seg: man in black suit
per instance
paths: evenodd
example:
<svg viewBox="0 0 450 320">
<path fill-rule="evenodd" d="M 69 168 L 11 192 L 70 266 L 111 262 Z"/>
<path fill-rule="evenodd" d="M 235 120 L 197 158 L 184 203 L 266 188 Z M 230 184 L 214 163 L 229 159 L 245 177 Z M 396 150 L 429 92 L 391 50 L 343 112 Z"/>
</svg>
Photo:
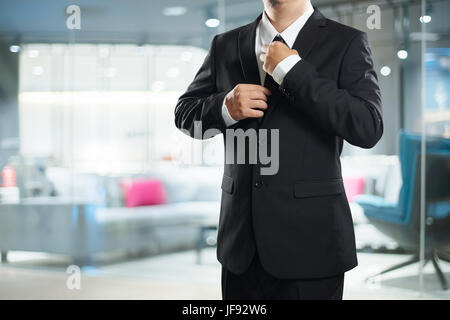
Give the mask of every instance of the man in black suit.
<svg viewBox="0 0 450 320">
<path fill-rule="evenodd" d="M 253 23 L 215 36 L 208 55 L 187 91 L 180 97 L 175 110 L 175 122 L 178 128 L 198 139 L 195 131 L 224 133 L 225 146 L 230 138 L 225 132 L 238 129 L 245 130 L 258 129 L 279 130 L 278 154 L 279 168 L 275 175 L 261 175 L 262 162 L 238 164 L 232 161 L 225 162 L 222 184 L 222 200 L 218 236 L 218 258 L 222 265 L 222 293 L 224 299 L 342 299 L 344 273 L 357 265 L 352 219 L 341 176 L 340 155 L 344 141 L 365 148 L 372 148 L 382 136 L 383 128 L 380 92 L 366 33 L 326 18 L 306 0 L 263 0 L 265 10 Z M 246 151 L 252 148 L 250 138 L 245 145 Z"/>
</svg>

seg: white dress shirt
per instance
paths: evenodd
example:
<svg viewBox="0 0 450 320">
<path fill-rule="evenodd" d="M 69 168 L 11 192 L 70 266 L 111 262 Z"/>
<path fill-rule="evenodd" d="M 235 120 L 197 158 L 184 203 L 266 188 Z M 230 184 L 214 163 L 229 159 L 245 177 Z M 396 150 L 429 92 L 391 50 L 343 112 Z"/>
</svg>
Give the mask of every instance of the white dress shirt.
<svg viewBox="0 0 450 320">
<path fill-rule="evenodd" d="M 307 9 L 307 10 L 299 17 L 287 28 L 280 34 L 273 26 L 264 12 L 256 30 L 255 51 L 260 77 L 261 85 L 264 85 L 266 73 L 263 69 L 263 62 L 258 58 L 262 52 L 261 49 L 264 44 L 270 44 L 275 37 L 275 36 L 280 35 L 283 39 L 288 47 L 291 49 L 300 31 L 314 11 L 314 10 L 310 2 Z M 297 62 L 301 60 L 301 57 L 297 55 L 290 55 L 280 62 L 274 69 L 272 76 L 275 82 L 281 84 L 285 76 Z M 222 116 L 227 126 L 230 126 L 238 122 L 232 118 L 225 104 L 225 99 L 222 106 Z"/>
</svg>

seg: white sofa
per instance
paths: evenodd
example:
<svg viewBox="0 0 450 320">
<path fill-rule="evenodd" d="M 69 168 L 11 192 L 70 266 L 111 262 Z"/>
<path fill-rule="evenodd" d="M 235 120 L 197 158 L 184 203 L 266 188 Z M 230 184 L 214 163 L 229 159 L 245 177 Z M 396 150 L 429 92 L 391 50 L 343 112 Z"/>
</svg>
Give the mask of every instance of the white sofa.
<svg viewBox="0 0 450 320">
<path fill-rule="evenodd" d="M 79 266 L 91 263 L 96 254 L 108 252 L 127 251 L 143 251 L 155 254 L 178 250 L 191 249 L 196 246 L 199 235 L 199 227 L 205 222 L 218 221 L 220 205 L 220 190 L 221 168 L 176 168 L 172 167 L 155 171 L 145 176 L 158 177 L 164 182 L 168 197 L 168 203 L 160 205 L 130 208 L 122 206 L 118 188 L 119 177 L 105 177 L 89 174 L 73 174 L 67 170 L 61 169 L 49 170 L 48 174 L 55 186 L 58 197 L 26 198 L 18 204 L 0 204 L 0 249 L 3 255 L 12 250 L 45 252 L 70 255 Z"/>
</svg>

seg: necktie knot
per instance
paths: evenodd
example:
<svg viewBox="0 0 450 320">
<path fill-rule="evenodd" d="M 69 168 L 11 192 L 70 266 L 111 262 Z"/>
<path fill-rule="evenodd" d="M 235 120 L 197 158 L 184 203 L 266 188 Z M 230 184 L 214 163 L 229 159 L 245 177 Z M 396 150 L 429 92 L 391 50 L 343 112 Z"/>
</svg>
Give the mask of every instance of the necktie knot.
<svg viewBox="0 0 450 320">
<path fill-rule="evenodd" d="M 280 36 L 282 35 L 277 34 L 274 38 L 272 42 L 277 41 L 281 42 L 285 44 L 286 44 L 286 43 L 282 37 Z"/>
</svg>

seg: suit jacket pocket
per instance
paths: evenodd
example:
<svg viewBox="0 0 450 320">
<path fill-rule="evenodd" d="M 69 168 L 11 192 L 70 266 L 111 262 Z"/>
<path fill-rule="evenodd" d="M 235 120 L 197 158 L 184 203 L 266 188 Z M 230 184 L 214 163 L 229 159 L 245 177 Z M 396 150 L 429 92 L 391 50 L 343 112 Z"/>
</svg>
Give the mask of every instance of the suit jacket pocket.
<svg viewBox="0 0 450 320">
<path fill-rule="evenodd" d="M 221 189 L 228 193 L 232 194 L 234 190 L 234 182 L 232 178 L 226 175 L 223 175 L 222 183 L 221 185 Z"/>
<path fill-rule="evenodd" d="M 302 198 L 322 196 L 340 194 L 345 192 L 343 183 L 342 179 L 334 179 L 330 180 L 306 181 L 299 182 L 294 184 L 294 196 L 297 198 Z"/>
</svg>

